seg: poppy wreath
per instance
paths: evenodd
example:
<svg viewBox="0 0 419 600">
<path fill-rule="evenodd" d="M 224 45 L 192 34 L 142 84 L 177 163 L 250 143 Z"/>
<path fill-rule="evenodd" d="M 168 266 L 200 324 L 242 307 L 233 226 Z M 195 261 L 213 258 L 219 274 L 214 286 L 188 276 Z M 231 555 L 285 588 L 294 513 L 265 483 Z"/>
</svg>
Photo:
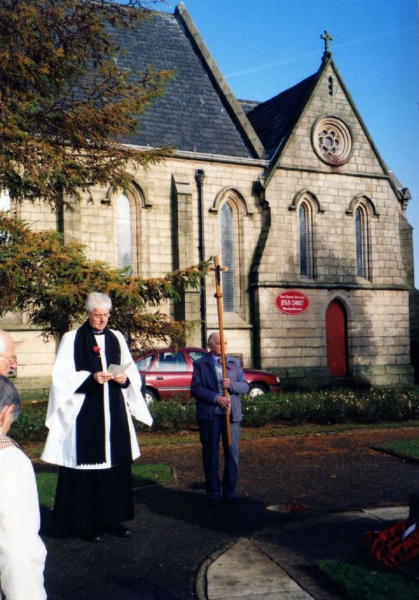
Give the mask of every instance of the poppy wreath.
<svg viewBox="0 0 419 600">
<path fill-rule="evenodd" d="M 367 532 L 363 538 L 371 544 L 370 552 L 376 560 L 383 563 L 387 567 L 397 567 L 402 563 L 413 559 L 419 555 L 419 530 L 415 523 L 406 520 L 398 523 L 389 528 L 379 532 L 375 531 Z M 414 524 L 414 528 L 405 536 L 406 530 L 410 528 Z"/>
</svg>

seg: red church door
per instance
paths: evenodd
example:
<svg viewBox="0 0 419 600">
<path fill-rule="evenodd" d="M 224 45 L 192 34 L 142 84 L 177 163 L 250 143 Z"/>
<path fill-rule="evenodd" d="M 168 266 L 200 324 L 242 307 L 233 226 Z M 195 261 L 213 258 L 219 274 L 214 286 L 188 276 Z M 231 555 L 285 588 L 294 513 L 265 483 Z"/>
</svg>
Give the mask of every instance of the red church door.
<svg viewBox="0 0 419 600">
<path fill-rule="evenodd" d="M 327 359 L 327 365 L 330 371 L 331 377 L 345 377 L 347 370 L 347 342 L 346 319 L 346 313 L 341 303 L 337 301 L 333 301 L 328 306 L 326 314 Z"/>
</svg>

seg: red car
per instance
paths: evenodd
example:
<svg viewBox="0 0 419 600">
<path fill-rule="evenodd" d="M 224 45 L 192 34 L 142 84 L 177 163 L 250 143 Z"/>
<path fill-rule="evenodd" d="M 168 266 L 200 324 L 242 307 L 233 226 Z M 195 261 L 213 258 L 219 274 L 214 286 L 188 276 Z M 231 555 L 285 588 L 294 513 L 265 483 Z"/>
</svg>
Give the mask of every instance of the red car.
<svg viewBox="0 0 419 600">
<path fill-rule="evenodd" d="M 145 377 L 145 398 L 147 403 L 162 399 L 167 400 L 173 396 L 183 397 L 190 396 L 190 387 L 194 361 L 207 353 L 205 349 L 187 347 L 189 348 L 181 348 L 177 351 L 169 348 L 147 351 L 133 357 L 139 373 Z M 265 371 L 250 369 L 243 369 L 246 378 L 250 386 L 248 397 L 252 397 L 268 391 L 279 393 L 281 389 L 278 377 Z"/>
</svg>

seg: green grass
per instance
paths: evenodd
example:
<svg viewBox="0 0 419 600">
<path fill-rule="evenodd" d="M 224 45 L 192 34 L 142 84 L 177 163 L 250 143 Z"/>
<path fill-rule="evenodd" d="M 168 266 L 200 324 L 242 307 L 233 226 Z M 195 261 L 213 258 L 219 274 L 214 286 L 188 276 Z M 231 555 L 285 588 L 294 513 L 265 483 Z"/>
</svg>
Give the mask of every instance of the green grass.
<svg viewBox="0 0 419 600">
<path fill-rule="evenodd" d="M 242 428 L 240 432 L 240 437 L 241 441 L 249 441 L 253 440 L 319 434 L 341 433 L 350 431 L 392 429 L 419 428 L 419 421 L 404 421 L 392 423 L 381 423 L 364 425 L 360 424 L 323 425 L 307 424 L 299 426 L 284 425 L 280 427 L 268 426 L 257 428 Z M 198 443 L 199 439 L 198 429 L 193 431 L 167 432 L 155 432 L 152 430 L 140 432 L 138 437 L 141 448 L 159 446 L 177 446 Z M 30 442 L 26 443 L 21 441 L 20 445 L 22 449 L 29 458 L 36 461 L 41 456 L 44 446 L 44 442 L 40 442 L 36 444 Z M 13 439 L 13 432 L 11 429 L 11 436 Z"/>
<path fill-rule="evenodd" d="M 334 560 L 325 560 L 318 563 L 320 570 L 349 597 L 355 600 L 414 600 L 419 598 L 419 583 L 413 580 L 410 580 L 399 574 L 392 572 L 385 571 L 379 568 L 371 568 L 363 564 L 357 563 Z"/>
<path fill-rule="evenodd" d="M 49 389 L 41 388 L 43 389 L 37 389 L 33 390 L 27 389 L 19 390 L 19 394 L 20 398 L 22 404 L 26 404 L 42 402 L 47 402 L 49 395 Z"/>
<path fill-rule="evenodd" d="M 380 446 L 382 449 L 387 450 L 400 456 L 404 458 L 408 458 L 419 459 L 419 439 L 411 439 L 413 440 L 408 440 L 396 442 L 391 442 L 385 443 Z"/>
<path fill-rule="evenodd" d="M 132 470 L 133 486 L 134 488 L 152 484 L 162 484 L 171 482 L 173 479 L 173 475 L 170 466 L 159 464 L 153 464 L 149 465 L 133 465 Z"/>
<path fill-rule="evenodd" d="M 37 483 L 38 491 L 39 502 L 41 506 L 47 507 L 51 507 L 54 502 L 58 474 L 54 472 L 43 472 L 39 473 L 36 473 L 36 479 Z"/>
<path fill-rule="evenodd" d="M 149 465 L 132 465 L 132 471 L 133 487 L 136 488 L 153 484 L 162 484 L 170 482 L 173 478 L 171 469 L 168 465 L 154 464 Z M 49 507 L 53 506 L 58 476 L 58 472 L 37 472 L 36 476 L 38 491 L 40 506 Z"/>
</svg>

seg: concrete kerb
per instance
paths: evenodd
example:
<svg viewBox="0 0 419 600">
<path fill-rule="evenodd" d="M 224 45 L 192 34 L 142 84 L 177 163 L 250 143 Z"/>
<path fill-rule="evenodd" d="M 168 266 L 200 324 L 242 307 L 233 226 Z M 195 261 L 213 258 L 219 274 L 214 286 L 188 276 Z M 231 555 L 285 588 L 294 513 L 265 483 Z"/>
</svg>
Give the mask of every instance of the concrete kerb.
<svg viewBox="0 0 419 600">
<path fill-rule="evenodd" d="M 241 600 L 245 598 L 265 600 L 277 600 L 281 598 L 285 600 L 315 600 L 313 596 L 301 587 L 297 581 L 265 550 L 264 546 L 257 541 L 247 537 L 242 537 L 223 546 L 210 555 L 201 565 L 195 581 L 195 594 L 198 600 L 231 600 L 235 598 Z M 211 575 L 211 571 L 215 566 L 216 572 Z M 240 562 L 244 566 L 242 571 L 240 567 Z"/>
<path fill-rule="evenodd" d="M 217 549 L 202 562 L 195 578 L 195 593 L 198 600 L 224 599 L 249 597 L 262 599 L 281 598 L 291 600 L 308 600 L 317 597 L 316 586 L 308 585 L 304 577 L 300 583 L 298 574 L 292 567 L 290 572 L 287 563 L 283 564 L 281 557 L 269 543 L 264 543 L 263 539 L 244 537 L 234 540 Z M 313 515 L 304 522 L 315 531 L 327 524 L 333 529 L 347 530 L 347 523 L 356 517 L 362 520 L 372 519 L 380 529 L 388 523 L 406 519 L 408 506 L 393 506 L 391 507 L 369 508 L 341 513 L 329 513 L 318 515 Z M 246 573 L 241 573 L 237 568 L 241 561 L 249 565 L 253 563 L 255 570 L 250 574 L 246 566 Z M 214 588 L 214 580 L 211 585 L 211 571 L 218 581 Z M 335 597 L 332 593 L 324 596 L 323 589 L 319 596 L 330 598 Z M 243 575 L 245 580 L 250 576 L 252 581 L 243 581 Z M 402 567 L 401 570 L 407 574 L 408 570 Z M 248 560 L 243 561 L 244 554 Z M 252 584 L 255 588 L 253 592 Z"/>
<path fill-rule="evenodd" d="M 198 600 L 208 600 L 207 572 L 211 564 L 215 562 L 220 556 L 226 552 L 236 544 L 238 540 L 233 540 L 213 551 L 201 564 L 198 570 L 197 574 L 195 578 L 195 594 Z"/>
</svg>

